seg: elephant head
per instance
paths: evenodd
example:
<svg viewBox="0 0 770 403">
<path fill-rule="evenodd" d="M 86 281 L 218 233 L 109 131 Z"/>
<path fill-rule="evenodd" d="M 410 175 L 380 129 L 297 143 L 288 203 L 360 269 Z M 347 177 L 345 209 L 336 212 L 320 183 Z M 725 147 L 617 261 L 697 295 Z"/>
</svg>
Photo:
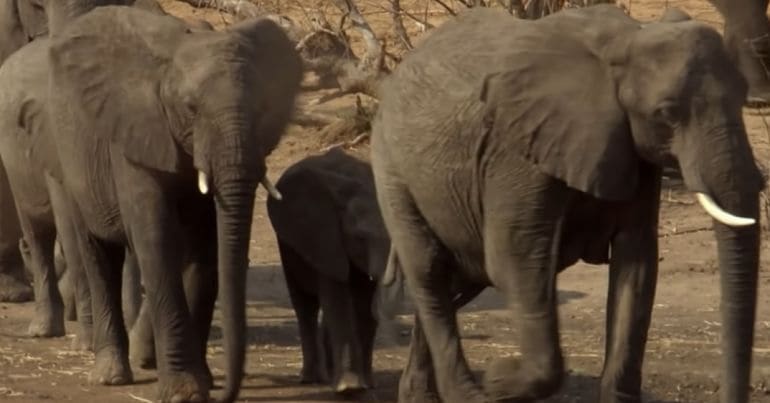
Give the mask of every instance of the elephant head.
<svg viewBox="0 0 770 403">
<path fill-rule="evenodd" d="M 520 24 L 520 45 L 529 51 L 526 56 L 501 60 L 504 71 L 487 77 L 482 96 L 488 119 L 495 121 L 492 130 L 504 130 L 508 137 L 518 135 L 527 158 L 545 172 L 566 182 L 570 186 L 604 200 L 628 200 L 635 197 L 642 163 L 661 166 L 671 163 L 679 165 L 687 188 L 696 193 L 705 210 L 714 217 L 721 273 L 724 362 L 722 401 L 747 402 L 755 312 L 759 247 L 758 196 L 764 182 L 755 162 L 742 119 L 742 106 L 747 90 L 745 79 L 731 62 L 718 33 L 705 25 L 691 20 L 680 12 L 667 14 L 663 21 L 641 25 L 615 7 L 597 6 L 579 11 L 569 11 L 526 24 L 540 24 L 537 30 Z M 564 70 L 564 60 L 570 60 L 568 70 Z M 553 35 L 561 30 L 571 35 Z"/>
<path fill-rule="evenodd" d="M 276 146 L 292 112 L 302 73 L 301 61 L 284 32 L 272 22 L 262 19 L 245 21 L 222 32 L 189 29 L 181 20 L 128 7 L 100 7 L 80 17 L 50 41 L 51 92 L 75 107 L 80 132 L 104 134 L 126 160 L 192 187 L 197 180 L 201 191 L 212 195 L 215 202 L 218 240 L 219 298 L 223 312 L 223 338 L 227 356 L 225 399 L 230 402 L 237 396 L 243 374 L 245 339 L 245 283 L 255 189 L 266 173 L 265 158 Z"/>
</svg>

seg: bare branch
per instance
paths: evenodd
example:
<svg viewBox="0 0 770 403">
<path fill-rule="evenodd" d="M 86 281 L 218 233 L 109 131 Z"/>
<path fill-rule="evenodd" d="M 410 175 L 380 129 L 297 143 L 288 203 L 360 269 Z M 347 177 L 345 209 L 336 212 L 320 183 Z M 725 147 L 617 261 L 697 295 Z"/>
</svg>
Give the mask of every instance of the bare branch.
<svg viewBox="0 0 770 403">
<path fill-rule="evenodd" d="M 400 39 L 402 44 L 405 49 L 410 50 L 414 48 L 405 29 L 401 15 L 401 11 L 400 0 L 390 0 L 391 10 L 390 10 L 392 17 L 394 30 Z"/>
<path fill-rule="evenodd" d="M 226 12 L 235 16 L 240 19 L 253 18 L 257 17 L 263 14 L 257 6 L 249 1 L 245 0 L 179 0 L 198 8 L 211 8 Z"/>
<path fill-rule="evenodd" d="M 455 11 L 448 5 L 441 0 L 433 0 L 440 5 L 448 12 L 453 16 L 455 16 L 457 15 Z M 464 3 L 469 7 L 473 7 L 467 4 L 469 3 Z"/>
</svg>

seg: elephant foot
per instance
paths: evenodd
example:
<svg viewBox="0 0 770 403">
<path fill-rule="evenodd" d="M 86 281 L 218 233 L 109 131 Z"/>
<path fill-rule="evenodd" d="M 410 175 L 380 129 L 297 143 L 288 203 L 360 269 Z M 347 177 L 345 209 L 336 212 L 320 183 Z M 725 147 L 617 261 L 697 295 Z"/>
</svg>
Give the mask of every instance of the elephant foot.
<svg viewBox="0 0 770 403">
<path fill-rule="evenodd" d="M 435 382 L 432 378 L 433 374 L 422 373 L 422 372 L 413 375 L 408 369 L 401 376 L 399 381 L 398 398 L 398 403 L 441 403 L 441 400 L 436 389 Z"/>
<path fill-rule="evenodd" d="M 300 384 L 323 384 L 329 382 L 329 378 L 325 372 L 321 365 L 306 364 L 308 365 L 303 365 L 303 368 L 300 373 Z"/>
<path fill-rule="evenodd" d="M 365 381 L 363 376 L 349 371 L 345 371 L 339 378 L 334 388 L 335 392 L 341 394 L 351 394 L 359 392 L 368 389 L 369 385 Z"/>
<path fill-rule="evenodd" d="M 34 297 L 33 291 L 30 285 L 26 282 L 12 275 L 5 273 L 0 273 L 0 302 L 20 303 L 32 301 Z"/>
<path fill-rule="evenodd" d="M 506 358 L 495 361 L 486 373 L 484 379 L 485 393 L 494 401 L 535 401 L 549 397 L 557 391 L 561 385 L 564 375 L 563 366 L 560 361 L 539 367 L 535 364 L 525 365 L 518 359 Z"/>
<path fill-rule="evenodd" d="M 59 337 L 65 335 L 65 330 L 63 314 L 63 307 L 42 307 L 38 305 L 35 310 L 35 315 L 28 328 L 28 335 L 32 337 Z"/>
<path fill-rule="evenodd" d="M 191 374 L 179 372 L 173 372 L 159 377 L 159 402 L 182 403 L 191 403 L 204 402 L 208 401 L 209 395 L 209 390 L 202 379 L 198 378 Z"/>
<path fill-rule="evenodd" d="M 640 392 L 635 394 L 630 394 L 621 392 L 616 389 L 618 388 L 612 387 L 602 386 L 600 396 L 599 403 L 641 403 L 642 401 Z"/>
<path fill-rule="evenodd" d="M 117 347 L 107 347 L 102 349 L 96 354 L 94 367 L 89 375 L 89 382 L 93 384 L 108 385 L 123 385 L 133 383 L 133 375 L 127 358 Z"/>
<path fill-rule="evenodd" d="M 71 349 L 77 351 L 92 351 L 93 329 L 91 325 L 85 325 L 78 323 L 78 327 L 71 345 Z"/>
</svg>

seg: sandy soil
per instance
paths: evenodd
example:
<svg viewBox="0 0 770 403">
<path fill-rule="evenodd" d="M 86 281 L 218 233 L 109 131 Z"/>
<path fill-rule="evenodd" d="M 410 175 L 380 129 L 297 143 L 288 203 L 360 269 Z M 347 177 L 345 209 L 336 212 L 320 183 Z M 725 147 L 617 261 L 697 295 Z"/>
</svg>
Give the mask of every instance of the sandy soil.
<svg viewBox="0 0 770 403">
<path fill-rule="evenodd" d="M 645 363 L 644 390 L 650 402 L 716 402 L 719 374 L 719 327 L 716 252 L 709 219 L 692 202 L 691 195 L 681 192 L 674 182 L 667 184 L 672 190 L 664 195 L 660 224 L 661 274 Z M 322 402 L 339 400 L 326 387 L 297 385 L 301 359 L 297 329 L 283 280 L 274 239 L 264 208 L 265 193 L 260 190 L 254 216 L 248 291 L 249 342 L 246 377 L 240 399 L 251 402 Z M 120 387 L 90 386 L 85 379 L 93 357 L 69 350 L 70 336 L 45 340 L 30 339 L 25 336 L 26 325 L 33 312 L 31 304 L 0 304 L 0 400 L 15 402 L 83 401 L 106 402 L 132 402 L 155 400 L 155 372 L 136 370 L 136 385 Z M 562 340 L 567 357 L 570 376 L 567 385 L 552 402 L 593 403 L 602 364 L 607 267 L 578 265 L 559 276 Z M 495 357 L 517 354 L 515 321 L 495 290 L 489 290 L 463 310 L 460 316 L 464 348 L 473 368 L 480 372 Z M 405 308 L 396 338 L 379 341 L 375 354 L 377 388 L 355 401 L 394 402 L 399 373 L 405 364 L 411 315 Z M 766 246 L 763 251 L 752 402 L 770 402 L 770 318 L 770 275 Z M 271 177 L 276 179 L 287 166 L 324 146 L 315 132 L 292 127 L 268 162 Z M 631 13 L 642 21 L 658 17 L 666 5 L 684 8 L 695 17 L 721 29 L 719 15 L 703 0 L 671 1 L 637 0 L 630 4 Z M 746 124 L 760 160 L 770 161 L 767 124 L 761 116 L 746 114 Z M 196 10 L 182 3 L 162 0 L 169 11 L 181 17 L 204 19 L 221 28 L 229 19 L 217 12 Z M 363 1 L 365 12 L 380 35 L 390 29 L 389 17 L 376 4 L 385 2 Z M 209 358 L 219 385 L 222 380 L 222 348 L 217 320 L 211 339 Z M 411 13 L 425 13 L 425 0 L 403 1 Z M 282 12 L 303 19 L 302 8 L 282 3 Z M 446 18 L 434 6 L 428 10 L 433 22 Z M 420 33 L 417 23 L 406 22 L 411 35 Z M 365 156 L 369 151 L 365 144 L 352 152 Z M 330 107 L 350 105 L 350 97 Z M 391 44 L 392 34 L 385 34 Z"/>
</svg>

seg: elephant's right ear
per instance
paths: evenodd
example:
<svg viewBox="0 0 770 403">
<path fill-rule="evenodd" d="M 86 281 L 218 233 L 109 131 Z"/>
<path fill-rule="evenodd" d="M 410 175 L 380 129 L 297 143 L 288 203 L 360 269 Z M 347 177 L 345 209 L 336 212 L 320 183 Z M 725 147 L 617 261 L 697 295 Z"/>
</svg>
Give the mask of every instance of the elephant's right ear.
<svg viewBox="0 0 770 403">
<path fill-rule="evenodd" d="M 96 136 L 119 144 L 126 158 L 137 164 L 160 171 L 175 172 L 179 169 L 179 152 L 168 125 L 168 120 L 160 98 L 161 83 L 176 46 L 186 31 L 184 25 L 173 17 L 167 17 L 130 7 L 105 7 L 96 9 L 83 16 L 51 40 L 50 55 L 51 87 L 59 101 L 69 103 L 76 116 L 77 128 L 83 135 Z"/>
<path fill-rule="evenodd" d="M 614 80 L 608 67 L 594 55 L 584 49 L 572 49 L 569 44 L 561 45 L 549 43 L 548 47 L 528 49 L 527 53 L 505 63 L 506 70 L 486 77 L 483 82 L 480 98 L 484 105 L 484 127 L 497 139 L 506 139 L 507 144 L 514 143 L 514 149 L 545 173 L 561 180 L 573 188 L 606 200 L 627 200 L 634 196 L 638 179 L 638 159 L 625 113 L 618 102 Z"/>
</svg>

